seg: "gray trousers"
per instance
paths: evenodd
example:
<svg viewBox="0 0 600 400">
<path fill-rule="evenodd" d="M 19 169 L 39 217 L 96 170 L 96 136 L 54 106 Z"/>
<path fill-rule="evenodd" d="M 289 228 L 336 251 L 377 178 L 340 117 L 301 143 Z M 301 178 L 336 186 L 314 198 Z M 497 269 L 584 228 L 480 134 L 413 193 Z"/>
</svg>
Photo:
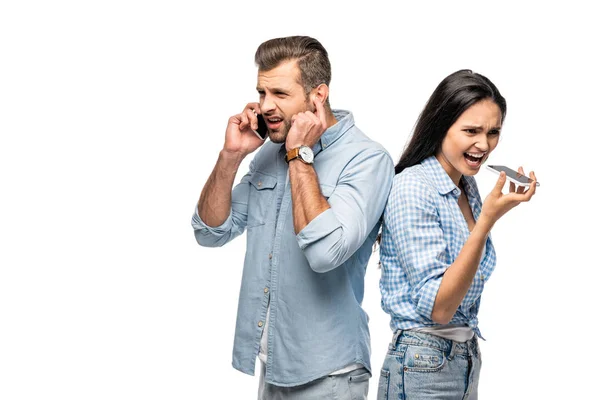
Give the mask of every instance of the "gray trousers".
<svg viewBox="0 0 600 400">
<path fill-rule="evenodd" d="M 265 382 L 264 378 L 265 370 L 265 365 L 261 362 L 261 370 L 258 394 L 258 400 L 324 400 L 328 399 L 343 400 L 367 400 L 370 374 L 365 368 L 360 368 L 344 374 L 336 375 L 329 375 L 303 385 L 291 387 L 282 387 L 273 385 Z"/>
</svg>

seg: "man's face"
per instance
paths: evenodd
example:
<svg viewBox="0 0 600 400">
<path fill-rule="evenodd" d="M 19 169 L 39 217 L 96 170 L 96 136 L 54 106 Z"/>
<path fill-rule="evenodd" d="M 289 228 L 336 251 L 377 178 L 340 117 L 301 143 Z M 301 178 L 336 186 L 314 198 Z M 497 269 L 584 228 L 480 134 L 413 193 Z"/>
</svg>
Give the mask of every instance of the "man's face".
<svg viewBox="0 0 600 400">
<path fill-rule="evenodd" d="M 309 99 L 305 94 L 303 86 L 300 83 L 300 71 L 295 60 L 283 62 L 278 66 L 271 70 L 258 72 L 257 90 L 260 97 L 259 103 L 261 112 L 264 117 L 267 124 L 269 137 L 273 143 L 284 143 L 291 126 L 291 118 L 297 113 L 310 110 L 314 112 L 314 106 L 310 104 Z"/>
</svg>

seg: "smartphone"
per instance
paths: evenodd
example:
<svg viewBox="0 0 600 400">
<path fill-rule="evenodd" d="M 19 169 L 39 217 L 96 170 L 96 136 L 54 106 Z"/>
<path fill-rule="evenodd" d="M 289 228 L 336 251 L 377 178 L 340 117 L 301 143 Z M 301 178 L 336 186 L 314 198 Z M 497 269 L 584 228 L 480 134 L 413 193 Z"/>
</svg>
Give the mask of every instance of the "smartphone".
<svg viewBox="0 0 600 400">
<path fill-rule="evenodd" d="M 268 131 L 266 123 L 263 116 L 261 114 L 257 114 L 258 125 L 258 129 L 253 131 L 257 136 L 263 140 L 265 140 L 266 139 L 268 135 Z"/>
<path fill-rule="evenodd" d="M 487 169 L 498 174 L 503 171 L 505 172 L 508 180 L 511 181 L 517 185 L 526 187 L 530 186 L 533 180 L 526 176 L 516 171 L 505 166 L 499 165 L 487 165 Z M 536 182 L 536 187 L 541 185 L 539 182 Z"/>
</svg>

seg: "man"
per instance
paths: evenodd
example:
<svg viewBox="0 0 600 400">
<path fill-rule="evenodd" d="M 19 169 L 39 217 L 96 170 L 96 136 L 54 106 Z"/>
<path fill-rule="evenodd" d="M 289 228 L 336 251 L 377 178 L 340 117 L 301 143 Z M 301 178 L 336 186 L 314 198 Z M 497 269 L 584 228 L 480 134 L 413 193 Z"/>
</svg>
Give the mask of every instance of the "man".
<svg viewBox="0 0 600 400">
<path fill-rule="evenodd" d="M 259 399 L 282 398 L 287 399 L 366 398 L 370 373 L 370 339 L 366 314 L 362 308 L 365 270 L 380 226 L 380 220 L 393 180 L 393 161 L 383 147 L 369 139 L 355 126 L 352 114 L 347 111 L 331 109 L 328 98 L 331 69 L 327 52 L 314 38 L 296 36 L 270 40 L 260 45 L 255 56 L 258 72 L 257 90 L 260 97 L 259 103 L 249 103 L 241 113 L 229 118 L 224 145 L 214 169 L 202 191 L 192 223 L 198 243 L 204 246 L 222 246 L 247 229 L 247 248 L 239 301 L 233 355 L 233 367 L 253 376 L 257 354 L 262 363 Z M 250 170 L 232 191 L 233 182 L 242 159 L 260 147 L 250 166 Z M 267 123 L 269 141 L 264 141 L 252 131 L 258 129 L 257 115 L 262 115 Z"/>
</svg>

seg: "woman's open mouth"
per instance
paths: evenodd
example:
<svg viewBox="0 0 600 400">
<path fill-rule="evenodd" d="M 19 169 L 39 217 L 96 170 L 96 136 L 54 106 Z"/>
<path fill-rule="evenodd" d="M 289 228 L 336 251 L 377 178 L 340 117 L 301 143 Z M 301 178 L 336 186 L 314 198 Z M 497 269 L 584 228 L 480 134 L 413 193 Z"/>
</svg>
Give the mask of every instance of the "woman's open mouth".
<svg viewBox="0 0 600 400">
<path fill-rule="evenodd" d="M 473 168 L 477 168 L 480 167 L 487 153 L 488 152 L 478 153 L 465 152 L 464 155 L 467 165 L 468 165 Z"/>
</svg>

